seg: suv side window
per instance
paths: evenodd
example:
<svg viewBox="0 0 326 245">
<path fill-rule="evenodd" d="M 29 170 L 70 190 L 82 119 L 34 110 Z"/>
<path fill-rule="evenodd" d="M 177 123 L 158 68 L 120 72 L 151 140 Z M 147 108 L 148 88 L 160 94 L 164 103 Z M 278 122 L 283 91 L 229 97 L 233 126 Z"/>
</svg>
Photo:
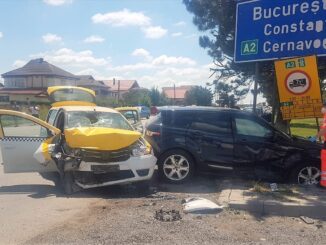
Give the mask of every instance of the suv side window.
<svg viewBox="0 0 326 245">
<path fill-rule="evenodd" d="M 193 121 L 195 116 L 195 113 L 191 111 L 174 111 L 173 113 L 172 111 L 173 122 L 173 126 L 179 128 L 185 128 L 183 129 L 189 128 Z"/>
<path fill-rule="evenodd" d="M 213 112 L 199 112 L 195 117 L 191 125 L 191 129 L 196 130 L 198 130 L 210 133 L 217 134 L 231 134 L 232 131 L 231 128 L 230 118 L 226 114 Z"/>
<path fill-rule="evenodd" d="M 236 131 L 238 135 L 250 136 L 257 137 L 266 138 L 272 135 L 273 131 L 270 129 L 264 126 L 258 122 L 248 118 L 235 118 Z"/>
</svg>

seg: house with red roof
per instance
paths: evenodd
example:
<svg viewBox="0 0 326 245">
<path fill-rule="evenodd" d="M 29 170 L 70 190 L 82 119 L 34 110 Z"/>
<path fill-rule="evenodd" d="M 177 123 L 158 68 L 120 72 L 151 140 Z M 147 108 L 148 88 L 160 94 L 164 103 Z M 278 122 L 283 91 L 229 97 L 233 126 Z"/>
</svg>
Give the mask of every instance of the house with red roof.
<svg viewBox="0 0 326 245">
<path fill-rule="evenodd" d="M 4 80 L 4 87 L 0 88 L 0 104 L 9 104 L 13 102 L 17 103 L 48 103 L 48 101 L 46 93 L 47 87 L 57 85 L 70 85 L 75 86 L 77 85 L 78 77 L 60 68 L 49 63 L 41 58 L 38 59 L 34 59 L 30 61 L 22 67 L 8 72 L 1 75 Z"/>
<path fill-rule="evenodd" d="M 89 75 L 75 75 L 47 62 L 42 58 L 38 58 L 30 61 L 22 67 L 5 73 L 1 75 L 4 80 L 3 88 L 0 85 L 0 105 L 20 104 L 41 103 L 49 103 L 46 90 L 50 86 L 60 86 L 64 85 L 77 86 L 89 88 L 95 91 L 96 95 L 111 97 L 118 99 L 123 99 L 122 95 L 132 89 L 136 89 L 140 88 L 136 80 L 115 80 L 117 79 L 103 81 L 95 80 L 93 76 Z"/>
<path fill-rule="evenodd" d="M 123 98 L 122 95 L 128 92 L 133 89 L 139 89 L 140 87 L 137 81 L 135 80 L 122 80 L 115 79 L 111 80 L 104 80 L 103 82 L 106 86 L 110 87 L 110 91 L 115 98 L 120 100 L 121 99 Z"/>
<path fill-rule="evenodd" d="M 185 86 L 173 87 L 162 87 L 162 90 L 166 97 L 173 101 L 175 105 L 184 105 L 186 92 L 195 86 L 189 85 L 183 85 Z"/>
</svg>

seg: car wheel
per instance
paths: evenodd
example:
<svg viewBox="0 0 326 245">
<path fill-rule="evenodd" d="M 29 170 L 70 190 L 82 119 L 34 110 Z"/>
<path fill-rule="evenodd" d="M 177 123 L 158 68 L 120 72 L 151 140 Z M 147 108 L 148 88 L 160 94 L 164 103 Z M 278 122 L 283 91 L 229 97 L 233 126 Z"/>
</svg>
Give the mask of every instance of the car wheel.
<svg viewBox="0 0 326 245">
<path fill-rule="evenodd" d="M 302 164 L 295 168 L 292 172 L 290 178 L 291 182 L 294 183 L 301 185 L 319 185 L 321 174 L 320 168 L 320 164 L 316 164 L 312 163 L 310 164 Z"/>
<path fill-rule="evenodd" d="M 158 165 L 159 169 L 159 175 L 161 179 L 167 182 L 172 183 L 183 183 L 187 181 L 192 177 L 194 173 L 195 165 L 193 158 L 186 152 L 182 150 L 172 150 L 163 154 L 159 159 Z"/>
</svg>

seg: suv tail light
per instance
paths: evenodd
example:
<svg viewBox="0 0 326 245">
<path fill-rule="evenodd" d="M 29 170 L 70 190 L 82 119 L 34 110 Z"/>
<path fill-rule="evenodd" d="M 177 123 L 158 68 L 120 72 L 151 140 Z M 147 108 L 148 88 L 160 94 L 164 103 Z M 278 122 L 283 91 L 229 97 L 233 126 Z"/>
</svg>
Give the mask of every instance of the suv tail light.
<svg viewBox="0 0 326 245">
<path fill-rule="evenodd" d="M 154 136 L 160 136 L 160 132 L 156 132 L 148 130 L 146 130 L 146 135 L 151 137 Z"/>
</svg>

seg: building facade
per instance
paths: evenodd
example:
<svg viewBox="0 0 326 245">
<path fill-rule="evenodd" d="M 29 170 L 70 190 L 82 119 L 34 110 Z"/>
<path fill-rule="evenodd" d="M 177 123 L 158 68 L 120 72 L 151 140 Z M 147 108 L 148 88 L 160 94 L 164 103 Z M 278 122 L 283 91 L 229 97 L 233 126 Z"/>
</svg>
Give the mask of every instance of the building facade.
<svg viewBox="0 0 326 245">
<path fill-rule="evenodd" d="M 101 97 L 101 99 L 111 98 L 118 100 L 123 99 L 122 95 L 130 90 L 140 88 L 136 80 L 111 80 L 101 81 L 94 79 L 94 77 L 90 75 L 75 75 L 49 63 L 40 57 L 39 59 L 34 59 L 30 61 L 22 67 L 8 72 L 1 75 L 3 79 L 3 86 L 0 86 L 0 105 L 32 104 L 49 103 L 47 95 L 47 88 L 51 86 L 78 86 L 88 88 L 94 90 L 97 96 Z"/>
<path fill-rule="evenodd" d="M 77 85 L 78 77 L 66 71 L 47 62 L 41 58 L 32 60 L 22 67 L 3 74 L 1 75 L 4 80 L 4 87 L 0 88 L 0 104 L 9 104 L 14 102 L 23 103 L 44 103 L 48 102 L 46 94 L 46 91 L 49 86 L 62 85 L 68 85 L 75 86 Z"/>
</svg>

